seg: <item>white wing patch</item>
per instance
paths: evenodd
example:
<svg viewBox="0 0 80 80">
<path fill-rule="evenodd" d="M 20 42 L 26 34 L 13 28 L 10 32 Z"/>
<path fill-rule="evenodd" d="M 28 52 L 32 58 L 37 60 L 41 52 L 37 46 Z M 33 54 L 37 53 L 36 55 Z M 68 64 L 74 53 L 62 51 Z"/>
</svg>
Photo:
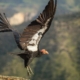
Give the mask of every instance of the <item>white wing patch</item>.
<svg viewBox="0 0 80 80">
<path fill-rule="evenodd" d="M 42 35 L 45 31 L 47 29 L 48 23 L 49 22 L 51 18 L 49 18 L 46 22 L 42 29 L 39 30 L 39 32 L 38 30 L 36 34 L 34 34 L 30 42 L 29 41 L 29 46 L 28 44 L 27 48 L 29 51 L 33 51 L 34 52 L 38 50 L 38 44 L 42 36 Z M 45 26 L 45 27 L 44 28 L 44 26 Z"/>
</svg>

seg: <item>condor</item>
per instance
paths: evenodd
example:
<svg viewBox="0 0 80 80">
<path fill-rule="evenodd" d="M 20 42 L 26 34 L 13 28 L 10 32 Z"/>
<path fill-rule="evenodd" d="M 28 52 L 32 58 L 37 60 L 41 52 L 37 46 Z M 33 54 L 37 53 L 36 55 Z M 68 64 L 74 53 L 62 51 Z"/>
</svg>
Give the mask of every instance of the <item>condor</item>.
<svg viewBox="0 0 80 80">
<path fill-rule="evenodd" d="M 49 54 L 47 50 L 44 49 L 40 50 L 39 49 L 39 45 L 40 41 L 44 35 L 48 30 L 49 29 L 55 13 L 57 4 L 57 0 L 53 1 L 55 0 L 49 0 L 48 4 L 47 5 L 43 11 L 38 17 L 38 18 L 33 21 L 26 27 L 22 33 L 23 34 L 19 34 L 16 30 L 12 29 L 12 28 L 9 23 L 4 13 L 4 15 L 2 14 L 0 14 L 0 27 L 1 25 L 0 30 L 0 32 L 13 32 L 14 37 L 18 47 L 22 50 L 25 50 L 23 51 L 25 52 L 21 53 L 16 54 L 21 57 L 24 61 L 24 66 L 28 68 L 29 70 L 30 68 L 29 66 L 30 62 L 34 59 L 32 58 L 39 57 L 42 55 Z"/>
</svg>

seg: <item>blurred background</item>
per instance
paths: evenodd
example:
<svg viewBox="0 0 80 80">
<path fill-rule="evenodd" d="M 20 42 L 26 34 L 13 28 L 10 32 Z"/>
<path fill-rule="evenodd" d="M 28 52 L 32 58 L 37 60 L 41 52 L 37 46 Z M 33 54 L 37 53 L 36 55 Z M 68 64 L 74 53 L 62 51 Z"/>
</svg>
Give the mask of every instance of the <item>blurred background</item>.
<svg viewBox="0 0 80 80">
<path fill-rule="evenodd" d="M 38 59 L 34 59 L 34 60 L 31 65 L 31 66 L 33 70 L 34 74 L 31 78 L 31 80 L 80 80 L 80 0 L 56 0 L 58 1 L 56 14 L 52 23 L 51 27 L 42 40 L 40 46 L 40 48 L 44 48 L 48 50 L 50 54 L 42 57 Z M 44 8 L 47 4 L 49 0 L 0 0 L 0 12 L 2 13 L 6 13 L 6 15 L 9 21 L 13 28 L 17 29 L 20 33 L 22 32 L 24 28 L 26 28 L 29 23 L 33 20 L 37 18 L 38 15 L 42 12 Z M 23 60 L 17 56 L 9 54 L 9 53 L 14 52 L 18 52 L 20 51 L 17 46 L 16 44 L 12 33 L 0 33 L 0 75 L 18 76 L 26 78 L 28 78 L 26 69 L 24 67 Z"/>
</svg>

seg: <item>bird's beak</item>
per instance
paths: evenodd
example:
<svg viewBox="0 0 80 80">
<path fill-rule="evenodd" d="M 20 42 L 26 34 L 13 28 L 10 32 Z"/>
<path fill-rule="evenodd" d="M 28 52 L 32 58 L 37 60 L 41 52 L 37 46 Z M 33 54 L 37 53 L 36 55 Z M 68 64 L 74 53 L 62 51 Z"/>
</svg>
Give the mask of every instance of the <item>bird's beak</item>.
<svg viewBox="0 0 80 80">
<path fill-rule="evenodd" d="M 41 50 L 42 54 L 49 54 L 48 51 L 47 51 L 44 49 Z"/>
<path fill-rule="evenodd" d="M 49 52 L 47 51 L 45 51 L 45 54 L 49 54 Z"/>
</svg>

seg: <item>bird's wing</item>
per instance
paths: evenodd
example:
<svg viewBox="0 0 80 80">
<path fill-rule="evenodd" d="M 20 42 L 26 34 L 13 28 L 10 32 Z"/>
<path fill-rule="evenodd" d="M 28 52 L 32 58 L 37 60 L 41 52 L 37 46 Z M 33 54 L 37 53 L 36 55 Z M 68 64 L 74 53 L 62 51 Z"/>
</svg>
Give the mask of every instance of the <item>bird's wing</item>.
<svg viewBox="0 0 80 80">
<path fill-rule="evenodd" d="M 7 32 L 11 31 L 9 23 L 5 15 L 6 14 L 2 15 L 0 12 L 0 32 Z"/>
<path fill-rule="evenodd" d="M 48 3 L 48 4 L 40 15 L 39 15 L 37 19 L 31 22 L 31 25 L 30 23 L 26 29 L 25 28 L 22 34 L 21 35 L 20 39 L 20 43 L 23 49 L 27 49 L 31 51 L 37 51 L 38 50 L 38 46 L 39 42 L 44 34 L 49 28 L 53 18 L 56 10 L 57 0 L 53 1 L 55 0 L 50 0 Z"/>
<path fill-rule="evenodd" d="M 9 23 L 7 18 L 5 14 L 6 13 L 2 14 L 0 12 L 0 32 L 13 32 L 14 37 L 18 47 L 21 49 L 22 49 L 22 48 L 19 43 L 19 39 L 20 35 L 18 32 L 19 31 L 14 30 Z"/>
</svg>

